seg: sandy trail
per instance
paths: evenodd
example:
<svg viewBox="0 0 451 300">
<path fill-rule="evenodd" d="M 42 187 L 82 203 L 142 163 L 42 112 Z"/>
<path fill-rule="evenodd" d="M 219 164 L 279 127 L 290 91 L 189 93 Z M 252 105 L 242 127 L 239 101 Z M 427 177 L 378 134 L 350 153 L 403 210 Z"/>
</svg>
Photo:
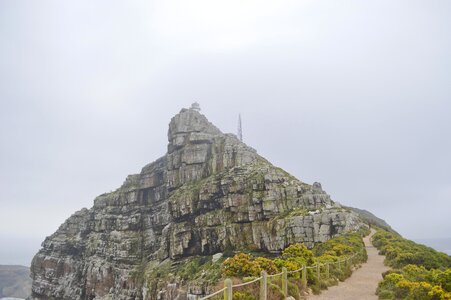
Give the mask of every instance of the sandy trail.
<svg viewBox="0 0 451 300">
<path fill-rule="evenodd" d="M 376 231 L 372 229 L 370 235 L 364 238 L 364 241 L 368 255 L 368 261 L 360 268 L 354 271 L 351 276 L 343 282 L 340 282 L 339 285 L 330 287 L 319 295 L 313 295 L 308 297 L 309 300 L 349 299 L 366 300 L 377 300 L 378 298 L 375 294 L 378 283 L 382 278 L 382 273 L 390 269 L 383 264 L 384 256 L 379 255 L 377 250 L 371 243 L 370 239 Z"/>
</svg>

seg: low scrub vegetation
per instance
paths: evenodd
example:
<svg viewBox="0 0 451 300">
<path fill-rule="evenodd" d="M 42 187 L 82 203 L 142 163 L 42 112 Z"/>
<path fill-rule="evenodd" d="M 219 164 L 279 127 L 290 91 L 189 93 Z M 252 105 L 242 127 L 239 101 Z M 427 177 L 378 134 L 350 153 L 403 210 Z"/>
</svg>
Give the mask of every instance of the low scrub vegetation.
<svg viewBox="0 0 451 300">
<path fill-rule="evenodd" d="M 343 259 L 353 256 L 352 264 L 357 265 L 367 260 L 367 256 L 362 238 L 363 235 L 367 235 L 370 232 L 365 230 L 358 232 L 345 234 L 322 243 L 317 244 L 313 249 L 309 249 L 304 245 L 299 243 L 291 245 L 284 249 L 281 254 L 276 257 L 259 256 L 258 254 L 239 253 L 227 259 L 223 263 L 223 273 L 225 277 L 232 277 L 244 282 L 259 277 L 264 269 L 270 275 L 277 274 L 281 272 L 284 267 L 288 272 L 288 294 L 299 300 L 303 289 L 301 278 L 303 272 L 292 272 L 300 269 L 304 266 L 312 266 L 318 263 L 322 264 L 320 271 L 320 281 L 318 277 L 317 269 L 307 269 L 307 287 L 312 289 L 314 293 L 319 293 L 320 289 L 326 288 L 329 286 L 334 285 L 350 276 L 352 269 L 351 264 L 344 264 Z M 258 299 L 259 284 L 254 284 L 242 290 L 237 291 L 235 297 L 238 299 Z M 281 276 L 268 278 L 269 293 L 275 295 L 281 295 Z M 329 263 L 329 268 L 327 273 L 326 263 Z"/>
<path fill-rule="evenodd" d="M 400 236 L 394 233 L 383 230 L 379 230 L 373 237 L 373 244 L 379 249 L 380 253 L 386 256 L 386 264 L 394 269 L 385 273 L 383 281 L 380 282 L 377 292 L 380 299 L 418 299 L 425 300 L 429 299 L 438 300 L 444 299 L 451 300 L 451 257 L 444 253 L 438 252 L 431 248 L 415 243 Z"/>
</svg>

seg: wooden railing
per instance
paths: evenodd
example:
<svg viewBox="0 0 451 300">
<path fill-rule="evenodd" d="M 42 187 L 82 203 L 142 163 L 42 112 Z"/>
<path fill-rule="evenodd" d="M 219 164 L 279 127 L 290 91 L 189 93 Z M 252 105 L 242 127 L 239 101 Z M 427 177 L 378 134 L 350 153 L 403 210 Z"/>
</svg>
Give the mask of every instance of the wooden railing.
<svg viewBox="0 0 451 300">
<path fill-rule="evenodd" d="M 266 271 L 261 271 L 261 276 L 250 281 L 233 285 L 231 279 L 225 279 L 223 288 L 211 294 L 200 298 L 199 300 L 206 300 L 223 293 L 223 300 L 232 300 L 233 290 L 237 288 L 249 285 L 260 281 L 260 291 L 259 300 L 267 300 L 268 290 L 268 279 L 281 276 L 281 289 L 284 296 L 288 297 L 288 274 L 301 273 L 300 279 L 302 288 L 307 288 L 307 269 L 316 269 L 316 276 L 319 283 L 321 280 L 321 268 L 325 267 L 325 276 L 328 280 L 330 276 L 330 265 L 337 265 L 340 270 L 344 268 L 350 268 L 355 262 L 355 257 L 361 252 L 353 254 L 353 255 L 341 260 L 330 262 L 320 263 L 310 266 L 305 265 L 301 268 L 297 270 L 289 271 L 284 267 L 280 273 L 268 275 Z"/>
</svg>

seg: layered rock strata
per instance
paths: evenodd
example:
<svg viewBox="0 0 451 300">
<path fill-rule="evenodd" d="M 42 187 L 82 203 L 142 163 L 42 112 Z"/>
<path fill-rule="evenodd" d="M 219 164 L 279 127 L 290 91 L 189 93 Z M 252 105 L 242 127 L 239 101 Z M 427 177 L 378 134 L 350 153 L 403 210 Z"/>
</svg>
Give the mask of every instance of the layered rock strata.
<svg viewBox="0 0 451 300">
<path fill-rule="evenodd" d="M 176 261 L 192 255 L 211 255 L 225 251 L 246 250 L 272 252 L 277 253 L 292 243 L 303 242 L 309 247 L 345 232 L 356 230 L 363 225 L 357 215 L 340 207 L 331 200 L 318 183 L 311 185 L 303 183 L 281 169 L 274 166 L 231 134 L 224 134 L 195 109 L 184 109 L 170 121 L 168 135 L 169 143 L 166 155 L 143 168 L 140 174 L 128 176 L 123 185 L 116 191 L 98 196 L 91 209 L 82 209 L 74 214 L 52 235 L 46 238 L 41 249 L 34 258 L 31 266 L 33 299 L 169 299 L 169 292 L 158 291 L 158 287 L 149 287 L 141 270 L 143 265 L 156 264 L 162 261 Z"/>
</svg>

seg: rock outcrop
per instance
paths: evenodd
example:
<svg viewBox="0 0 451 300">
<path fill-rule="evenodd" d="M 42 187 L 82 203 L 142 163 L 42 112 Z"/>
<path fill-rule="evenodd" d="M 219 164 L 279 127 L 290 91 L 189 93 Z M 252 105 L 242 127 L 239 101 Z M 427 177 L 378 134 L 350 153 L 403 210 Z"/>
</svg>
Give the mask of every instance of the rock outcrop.
<svg viewBox="0 0 451 300">
<path fill-rule="evenodd" d="M 46 238 L 39 253 L 34 257 L 31 268 L 33 281 L 32 290 L 34 299 L 169 299 L 177 293 L 175 283 L 161 290 L 159 285 L 151 286 L 146 277 L 146 270 L 165 261 L 177 267 L 176 262 L 195 255 L 205 256 L 237 250 L 251 250 L 277 253 L 292 243 L 303 242 L 310 247 L 341 233 L 354 230 L 364 226 L 356 214 L 342 208 L 331 200 L 318 183 L 311 185 L 303 183 L 281 169 L 274 166 L 231 134 L 224 134 L 195 109 L 184 109 L 170 121 L 168 135 L 169 143 L 166 155 L 143 168 L 140 174 L 128 176 L 123 185 L 116 191 L 98 196 L 91 209 L 82 209 L 74 214 L 52 235 Z"/>
</svg>

